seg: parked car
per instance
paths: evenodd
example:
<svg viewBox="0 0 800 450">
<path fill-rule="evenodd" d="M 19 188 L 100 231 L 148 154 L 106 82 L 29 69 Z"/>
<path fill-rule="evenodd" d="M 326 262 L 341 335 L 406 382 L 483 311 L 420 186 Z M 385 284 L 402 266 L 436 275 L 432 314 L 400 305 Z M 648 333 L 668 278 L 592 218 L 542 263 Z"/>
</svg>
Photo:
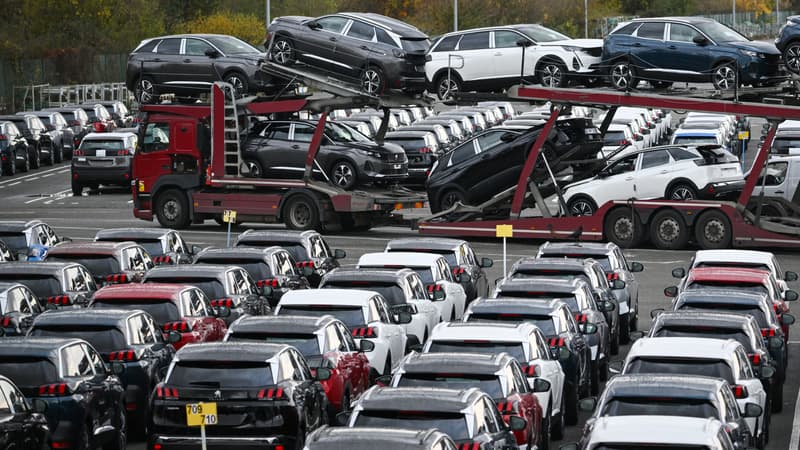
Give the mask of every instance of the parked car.
<svg viewBox="0 0 800 450">
<path fill-rule="evenodd" d="M 779 67 L 781 53 L 772 43 L 752 41 L 735 30 L 712 19 L 698 17 L 686 18 L 664 17 L 636 19 L 620 25 L 604 39 L 602 59 L 608 68 L 611 84 L 618 89 L 634 89 L 640 79 L 645 79 L 658 88 L 666 88 L 674 82 L 712 82 L 715 88 L 722 90 L 732 89 L 738 85 L 768 85 L 780 83 L 784 78 Z"/>
<path fill-rule="evenodd" d="M 43 111 L 25 112 L 16 113 L 19 115 L 25 115 L 30 114 L 38 117 L 46 128 L 46 132 L 50 137 L 52 147 L 53 163 L 61 163 L 65 158 L 70 158 L 74 150 L 77 146 L 75 144 L 75 134 L 65 118 L 60 112 L 51 110 L 41 110 Z"/>
<path fill-rule="evenodd" d="M 271 78 L 260 70 L 260 62 L 264 62 L 265 54 L 249 44 L 233 36 L 209 34 L 187 34 L 163 36 L 143 40 L 129 55 L 126 72 L 126 85 L 139 103 L 156 103 L 162 94 L 174 94 L 180 96 L 196 96 L 200 93 L 206 93 L 214 81 L 223 81 L 231 84 L 239 95 L 246 95 L 273 87 Z"/>
<path fill-rule="evenodd" d="M 446 133 L 447 132 L 451 142 L 455 145 L 460 143 L 468 137 L 462 128 L 459 122 L 454 119 L 442 118 L 438 118 L 435 116 L 430 116 L 420 121 L 415 122 L 414 126 L 440 125 L 445 128 Z"/>
<path fill-rule="evenodd" d="M 191 263 L 195 255 L 201 250 L 199 246 L 188 244 L 178 231 L 170 229 L 158 228 L 122 228 L 102 229 L 95 234 L 94 240 L 100 242 L 115 242 L 132 241 L 142 246 L 151 257 L 155 265 L 168 264 L 184 264 Z"/>
<path fill-rule="evenodd" d="M 323 426 L 307 436 L 304 450 L 371 450 L 375 448 L 388 449 L 400 448 L 410 450 L 460 450 L 448 435 L 436 429 L 420 430 L 392 429 L 367 427 L 349 428 Z"/>
<path fill-rule="evenodd" d="M 29 328 L 33 321 L 33 319 L 46 310 L 47 303 L 40 300 L 32 290 L 23 284 L 15 282 L 0 282 L 0 313 L 2 316 L 0 319 L 0 327 L 2 330 L 1 336 L 22 336 L 26 335 Z"/>
<path fill-rule="evenodd" d="M 107 101 L 98 101 L 99 104 L 105 106 L 114 121 L 117 128 L 129 128 L 133 126 L 133 117 L 130 113 L 126 105 L 122 101 L 116 100 Z"/>
<path fill-rule="evenodd" d="M 73 150 L 77 148 L 85 135 L 86 135 L 94 130 L 89 121 L 88 116 L 84 110 L 76 106 L 67 106 L 65 107 L 45 108 L 44 111 L 56 111 L 61 113 L 66 120 L 68 125 L 73 132 Z"/>
<path fill-rule="evenodd" d="M 0 422 L 0 433 L 3 437 L 3 444 L 9 448 L 20 448 L 45 449 L 50 448 L 51 434 L 47 421 L 41 410 L 45 408 L 43 403 L 30 402 L 12 380 L 4 376 L 0 376 L 0 398 L 2 402 L 0 412 L 3 418 Z"/>
<path fill-rule="evenodd" d="M 112 132 L 117 128 L 115 122 L 107 108 L 101 104 L 97 103 L 85 103 L 77 106 L 86 112 L 88 120 L 93 132 L 97 133 Z"/>
<path fill-rule="evenodd" d="M 80 264 L 88 270 L 98 284 L 109 284 L 138 282 L 142 280 L 146 272 L 154 267 L 152 260 L 143 247 L 131 241 L 125 242 L 75 242 L 62 244 L 49 250 L 45 258 L 46 262 L 71 262 Z"/>
<path fill-rule="evenodd" d="M 439 141 L 435 133 L 424 131 L 410 131 L 405 128 L 401 130 L 387 133 L 385 137 L 384 143 L 396 145 L 402 148 L 406 154 L 408 161 L 408 177 L 405 183 L 410 184 L 423 184 L 427 178 L 431 168 L 436 160 L 443 154 Z"/>
<path fill-rule="evenodd" d="M 702 128 L 693 127 L 685 128 L 682 126 L 676 129 L 669 144 L 687 146 L 718 146 L 730 150 L 728 143 L 720 128 L 714 125 L 706 125 Z"/>
<path fill-rule="evenodd" d="M 16 126 L 14 122 L 4 121 L 0 120 L 0 160 L 2 160 L 2 172 L 6 175 L 14 175 L 18 169 L 23 172 L 30 171 L 30 155 L 34 151 L 24 136 Z"/>
<path fill-rule="evenodd" d="M 781 28 L 774 42 L 777 49 L 782 53 L 783 61 L 788 71 L 796 74 L 800 74 L 800 40 L 797 38 L 800 33 L 800 16 L 790 16 L 786 18 L 786 22 Z"/>
<path fill-rule="evenodd" d="M 452 138 L 444 125 L 436 124 L 419 124 L 417 121 L 410 125 L 402 127 L 399 131 L 415 131 L 428 132 L 434 134 L 435 138 L 435 142 L 438 146 L 440 152 L 443 153 L 449 150 L 454 146 L 455 138 Z M 419 119 L 420 121 L 425 119 Z"/>
<path fill-rule="evenodd" d="M 354 81 L 369 95 L 381 95 L 390 90 L 398 90 L 416 95 L 426 90 L 425 76 L 426 52 L 430 44 L 427 36 L 416 28 L 398 20 L 372 13 L 339 13 L 315 18 L 296 16 L 277 17 L 267 28 L 270 57 L 276 63 L 286 65 L 299 61 L 321 68 Z"/>
<path fill-rule="evenodd" d="M 71 241 L 71 239 L 66 237 L 57 235 L 53 229 L 46 223 L 37 219 L 24 221 L 7 220 L 0 222 L 0 238 L 8 247 L 13 252 L 19 255 L 19 260 L 24 261 L 41 261 L 44 257 L 49 249 L 62 243 Z"/>
<path fill-rule="evenodd" d="M 98 288 L 89 271 L 81 265 L 76 263 L 52 262 L 45 262 L 33 264 L 25 262 L 9 262 L 0 264 L 0 281 L 20 283 L 29 288 L 39 299 L 57 307 L 82 307 L 86 305 L 92 295 Z"/>
<path fill-rule="evenodd" d="M 44 125 L 38 117 L 31 115 L 8 115 L 4 116 L 0 116 L 0 121 L 4 121 L 13 122 L 28 142 L 29 146 L 28 150 L 29 168 L 38 169 L 42 163 L 47 163 L 51 157 L 52 143 Z"/>
<path fill-rule="evenodd" d="M 84 187 L 95 189 L 101 184 L 128 187 L 130 183 L 132 171 L 132 160 L 137 147 L 138 138 L 136 134 L 125 132 L 111 132 L 107 133 L 92 133 L 84 137 L 79 147 L 74 151 L 71 166 L 71 184 L 73 196 L 81 196 Z"/>
<path fill-rule="evenodd" d="M 430 84 L 429 90 L 436 93 L 440 99 L 447 98 L 460 91 L 488 91 L 501 90 L 519 82 L 521 76 L 530 77 L 547 87 L 565 87 L 570 80 L 584 81 L 598 70 L 601 61 L 602 41 L 598 39 L 574 39 L 540 25 L 521 24 L 505 26 L 462 30 L 446 34 L 439 38 L 429 51 L 431 59 L 425 66 L 426 76 Z M 523 48 L 525 53 L 525 68 L 521 67 Z"/>
</svg>

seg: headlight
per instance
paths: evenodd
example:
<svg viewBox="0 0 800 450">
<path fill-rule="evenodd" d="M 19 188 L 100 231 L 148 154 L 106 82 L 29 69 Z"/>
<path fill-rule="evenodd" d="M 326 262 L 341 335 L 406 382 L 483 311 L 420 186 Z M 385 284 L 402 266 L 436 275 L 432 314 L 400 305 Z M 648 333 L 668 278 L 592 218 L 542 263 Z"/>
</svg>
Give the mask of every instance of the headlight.
<svg viewBox="0 0 800 450">
<path fill-rule="evenodd" d="M 404 58 L 406 57 L 406 53 L 404 51 L 397 49 L 393 49 L 392 51 L 394 56 L 398 58 Z"/>
<path fill-rule="evenodd" d="M 764 58 L 767 56 L 763 53 L 760 53 L 755 51 L 739 49 L 741 50 L 738 51 L 742 54 L 751 57 Z"/>
<path fill-rule="evenodd" d="M 563 49 L 567 51 L 573 52 L 580 51 L 581 49 L 581 47 L 571 46 L 562 46 Z"/>
<path fill-rule="evenodd" d="M 360 151 L 370 157 L 376 158 L 379 159 L 383 159 L 384 155 L 378 152 L 369 150 L 360 149 Z"/>
</svg>

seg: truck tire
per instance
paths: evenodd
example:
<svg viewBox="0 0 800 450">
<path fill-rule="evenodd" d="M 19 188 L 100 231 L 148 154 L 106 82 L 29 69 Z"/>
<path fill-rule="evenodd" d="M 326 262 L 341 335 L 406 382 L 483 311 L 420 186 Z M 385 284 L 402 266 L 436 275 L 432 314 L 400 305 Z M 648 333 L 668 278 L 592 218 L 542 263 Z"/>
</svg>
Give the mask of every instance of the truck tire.
<svg viewBox="0 0 800 450">
<path fill-rule="evenodd" d="M 623 248 L 630 248 L 639 245 L 645 237 L 645 232 L 638 214 L 627 207 L 619 207 L 610 211 L 607 215 L 604 222 L 604 227 L 605 235 L 607 240 L 614 243 Z"/>
<path fill-rule="evenodd" d="M 732 230 L 730 222 L 727 216 L 718 210 L 707 210 L 699 216 L 695 224 L 695 238 L 699 246 L 703 249 L 724 249 L 730 247 L 732 239 Z"/>
<path fill-rule="evenodd" d="M 685 248 L 688 242 L 690 236 L 688 227 L 679 213 L 672 209 L 665 209 L 658 212 L 650 221 L 650 240 L 659 249 L 675 250 Z"/>
<path fill-rule="evenodd" d="M 156 202 L 156 214 L 158 221 L 162 227 L 168 228 L 183 229 L 188 227 L 191 222 L 188 199 L 185 193 L 176 189 L 169 189 L 158 195 Z"/>
<path fill-rule="evenodd" d="M 311 230 L 320 228 L 320 213 L 316 203 L 310 196 L 303 194 L 299 194 L 293 196 L 288 199 L 283 207 L 282 214 L 283 221 L 288 228 L 294 230 Z"/>
</svg>

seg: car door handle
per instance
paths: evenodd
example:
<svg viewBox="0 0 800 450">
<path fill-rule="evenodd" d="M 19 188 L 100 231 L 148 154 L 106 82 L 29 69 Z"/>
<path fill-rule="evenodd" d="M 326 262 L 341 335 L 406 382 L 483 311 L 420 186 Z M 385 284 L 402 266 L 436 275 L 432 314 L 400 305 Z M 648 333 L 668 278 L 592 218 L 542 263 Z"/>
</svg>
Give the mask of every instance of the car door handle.
<svg viewBox="0 0 800 450">
<path fill-rule="evenodd" d="M 629 181 L 633 180 L 633 177 L 627 177 L 626 176 L 625 181 Z"/>
<path fill-rule="evenodd" d="M 674 50 L 678 48 L 674 45 L 670 45 L 669 47 L 668 45 L 668 48 Z"/>
<path fill-rule="evenodd" d="M 666 174 L 670 172 L 667 170 L 663 170 L 659 172 L 661 173 L 659 174 Z"/>
<path fill-rule="evenodd" d="M 369 49 L 366 45 L 362 45 L 358 47 L 361 49 L 364 50 L 369 50 Z"/>
<path fill-rule="evenodd" d="M 191 63 L 192 60 L 187 58 L 188 59 L 184 59 L 183 62 L 186 63 Z"/>
<path fill-rule="evenodd" d="M 301 146 L 294 144 L 296 145 L 292 145 L 291 148 L 295 149 L 299 149 L 300 147 Z"/>
<path fill-rule="evenodd" d="M 636 47 L 640 47 L 643 45 L 640 43 L 634 43 L 633 46 Z"/>
<path fill-rule="evenodd" d="M 335 42 L 337 41 L 337 38 L 335 37 L 330 37 L 329 40 Z"/>
<path fill-rule="evenodd" d="M 775 194 L 784 194 L 784 191 L 775 191 Z"/>
<path fill-rule="evenodd" d="M 504 54 L 500 52 L 498 52 L 493 55 L 495 56 L 501 56 Z"/>
</svg>

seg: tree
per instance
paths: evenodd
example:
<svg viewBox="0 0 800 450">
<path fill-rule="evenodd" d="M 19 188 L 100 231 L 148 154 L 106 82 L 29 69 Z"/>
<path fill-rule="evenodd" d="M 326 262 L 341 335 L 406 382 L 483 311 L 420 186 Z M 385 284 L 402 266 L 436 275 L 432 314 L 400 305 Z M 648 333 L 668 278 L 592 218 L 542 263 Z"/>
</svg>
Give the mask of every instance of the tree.
<svg viewBox="0 0 800 450">
<path fill-rule="evenodd" d="M 192 20 L 177 24 L 174 28 L 175 33 L 207 33 L 232 35 L 252 44 L 257 45 L 263 43 L 265 36 L 263 21 L 261 17 L 251 14 L 224 12 L 217 12 L 209 15 L 199 16 Z"/>
</svg>

